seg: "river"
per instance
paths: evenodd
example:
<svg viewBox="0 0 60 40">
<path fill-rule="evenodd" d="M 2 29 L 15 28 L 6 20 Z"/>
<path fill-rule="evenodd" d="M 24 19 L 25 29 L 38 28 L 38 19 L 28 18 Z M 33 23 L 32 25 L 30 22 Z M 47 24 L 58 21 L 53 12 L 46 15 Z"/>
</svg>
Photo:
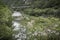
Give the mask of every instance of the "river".
<svg viewBox="0 0 60 40">
<path fill-rule="evenodd" d="M 16 32 L 12 35 L 17 39 L 15 40 L 26 40 L 26 28 L 22 25 L 21 25 L 20 21 L 23 17 L 21 12 L 15 11 L 14 11 L 12 15 L 12 17 L 15 19 L 11 22 L 13 23 L 12 27 L 14 28 L 13 31 Z"/>
</svg>

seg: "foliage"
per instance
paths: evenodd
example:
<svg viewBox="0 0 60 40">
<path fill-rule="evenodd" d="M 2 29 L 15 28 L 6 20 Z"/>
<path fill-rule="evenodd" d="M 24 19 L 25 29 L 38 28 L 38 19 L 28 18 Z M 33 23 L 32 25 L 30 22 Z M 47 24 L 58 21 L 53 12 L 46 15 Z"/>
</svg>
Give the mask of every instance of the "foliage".
<svg viewBox="0 0 60 40">
<path fill-rule="evenodd" d="M 0 1 L 0 40 L 11 40 L 12 38 L 12 20 L 11 13 L 12 13 L 9 8 Z"/>
<path fill-rule="evenodd" d="M 26 16 L 26 18 L 25 18 L 21 21 L 22 25 L 26 26 L 27 30 L 27 39 L 30 40 L 54 40 L 55 38 L 55 40 L 59 39 L 59 38 L 60 33 L 59 35 L 60 30 L 60 26 L 59 28 L 60 24 L 60 19 L 59 18 L 51 17 L 44 17 L 42 16 L 38 17 L 30 16 Z M 58 37 L 55 37 L 56 36 Z"/>
<path fill-rule="evenodd" d="M 23 10 L 24 14 L 26 14 L 24 15 L 26 17 L 21 21 L 22 25 L 26 26 L 27 29 L 27 38 L 28 40 L 60 40 L 60 36 L 59 36 L 60 35 L 60 14 L 59 13 L 60 13 L 59 9 L 60 10 L 60 0 L 32 0 L 31 4 L 29 5 L 30 6 L 30 8 L 26 8 Z M 26 15 L 26 16 L 25 15 Z"/>
<path fill-rule="evenodd" d="M 23 9 L 23 11 L 25 15 L 24 15 L 24 19 L 21 20 L 21 23 L 22 25 L 26 26 L 27 29 L 27 32 L 26 32 L 27 33 L 27 40 L 60 40 L 60 14 L 59 13 L 60 13 L 60 0 L 31 0 L 31 2 L 29 3 L 27 2 L 27 4 L 25 3 L 25 1 L 22 0 L 14 0 L 12 1 L 12 0 L 9 0 L 10 2 L 8 2 L 8 0 L 6 0 L 6 2 L 5 3 L 11 6 L 11 5 L 13 5 L 17 7 L 17 6 L 20 7 L 21 5 L 26 6 L 28 4 L 30 6 L 30 8 L 25 8 L 25 9 Z M 10 30 L 6 29 L 5 28 L 10 28 L 10 27 L 8 27 L 9 25 L 8 26 L 6 25 L 6 21 L 8 25 L 8 21 L 10 20 L 10 18 L 9 19 L 7 15 L 9 15 L 8 12 L 6 14 L 4 9 L 5 9 L 5 5 L 3 10 L 4 10 L 4 12 L 2 12 L 0 13 L 1 14 L 1 19 L 0 20 L 1 22 L 4 22 L 4 26 L 3 26 L 3 29 L 5 29 L 5 31 L 7 31 L 8 33 L 4 32 L 5 34 L 9 34 L 9 35 L 6 35 L 9 36 L 10 34 L 9 33 L 10 32 Z M 4 28 L 5 24 L 7 27 Z M 4 2 L 5 0 L 3 0 Z M 29 2 L 30 0 L 28 0 Z M 3 13 L 5 13 L 5 14 L 3 14 Z M 3 38 L 5 38 L 3 37 Z M 7 2 L 8 2 L 8 3 Z M 7 9 L 8 10 L 8 9 Z M 1 14 L 2 13 L 2 14 Z M 4 15 L 4 16 L 3 16 Z M 2 16 L 3 16 L 3 17 Z M 1 23 L 2 24 L 2 23 Z M 8 31 L 7 31 L 8 30 Z M 8 31 L 9 31 L 9 32 Z M 2 34 L 1 34 L 2 35 Z M 5 40 L 5 39 L 4 39 Z"/>
<path fill-rule="evenodd" d="M 48 8 L 42 9 L 34 8 L 36 9 L 28 8 L 30 9 L 26 9 L 24 10 L 25 14 L 27 14 L 33 16 L 46 16 L 44 17 L 49 16 L 51 16 L 60 17 L 60 13 L 59 15 L 60 11 L 59 12 L 60 9 Z"/>
<path fill-rule="evenodd" d="M 59 8 L 60 6 L 59 7 L 60 3 L 60 0 L 33 0 L 33 2 L 31 4 L 32 7 L 35 8 Z"/>
</svg>

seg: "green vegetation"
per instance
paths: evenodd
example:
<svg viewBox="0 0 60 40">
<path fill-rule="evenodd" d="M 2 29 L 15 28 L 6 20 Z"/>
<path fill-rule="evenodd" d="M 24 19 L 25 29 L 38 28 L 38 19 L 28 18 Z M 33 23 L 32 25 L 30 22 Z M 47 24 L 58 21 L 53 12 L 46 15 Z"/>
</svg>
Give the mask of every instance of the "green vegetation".
<svg viewBox="0 0 60 40">
<path fill-rule="evenodd" d="M 60 8 L 60 1 L 58 0 L 33 0 L 30 5 L 30 8 L 25 8 L 23 11 L 25 15 L 24 14 L 25 18 L 21 21 L 22 25 L 26 26 L 27 30 L 27 39 L 30 40 L 60 40 L 60 35 L 59 37 L 60 33 L 60 10 L 59 12 Z"/>
<path fill-rule="evenodd" d="M 42 16 L 38 17 L 32 16 L 28 17 L 28 16 L 21 21 L 22 25 L 26 26 L 27 30 L 27 39 L 30 40 L 36 40 L 34 39 L 39 40 L 52 40 L 57 39 L 55 40 L 59 39 L 60 35 L 59 37 L 60 29 L 60 19 L 59 18 L 51 17 L 44 17 Z"/>
<path fill-rule="evenodd" d="M 8 5 L 9 7 L 12 6 L 18 7 L 22 6 L 26 6 L 26 5 L 31 7 L 25 8 L 21 8 L 20 11 L 24 12 L 24 15 L 22 16 L 24 16 L 22 20 L 19 22 L 24 26 L 25 26 L 27 30 L 26 33 L 27 37 L 26 40 L 60 40 L 60 0 L 29 0 L 25 2 L 26 1 L 20 0 L 8 0 L 10 1 L 7 0 L 1 0 L 0 2 L 0 40 L 12 40 L 13 36 L 12 38 L 12 32 L 13 34 L 12 29 L 12 19 L 11 12 L 12 14 L 11 10 L 7 7 Z M 19 8 L 16 8 L 16 10 L 19 10 Z M 2 3 L 1 1 L 3 1 L 4 3 L 4 4 Z M 7 4 L 7 6 L 6 5 L 4 5 Z M 7 2 L 5 2 L 5 1 L 6 1 Z"/>
<path fill-rule="evenodd" d="M 28 8 L 30 9 L 25 9 L 24 12 L 29 15 L 34 16 L 46 16 L 44 17 L 49 16 L 60 17 L 60 13 L 59 15 L 60 12 L 59 11 L 60 9 L 48 8 L 42 9 L 34 8 L 36 9 Z"/>
<path fill-rule="evenodd" d="M 0 0 L 0 40 L 11 40 L 12 38 L 12 18 L 11 13 L 12 13 L 9 8 L 2 3 L 1 2 Z"/>
</svg>

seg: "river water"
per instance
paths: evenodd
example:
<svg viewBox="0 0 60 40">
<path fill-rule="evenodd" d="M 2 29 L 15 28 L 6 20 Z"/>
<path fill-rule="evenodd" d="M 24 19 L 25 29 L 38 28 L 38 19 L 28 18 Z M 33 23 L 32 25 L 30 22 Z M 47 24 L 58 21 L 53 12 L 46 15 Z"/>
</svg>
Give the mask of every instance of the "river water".
<svg viewBox="0 0 60 40">
<path fill-rule="evenodd" d="M 12 27 L 14 28 L 13 31 L 16 32 L 12 35 L 17 39 L 15 40 L 26 40 L 26 30 L 25 26 L 21 25 L 20 21 L 23 17 L 21 13 L 17 11 L 14 11 L 12 15 L 12 17 L 15 19 L 11 22 L 13 23 Z"/>
</svg>

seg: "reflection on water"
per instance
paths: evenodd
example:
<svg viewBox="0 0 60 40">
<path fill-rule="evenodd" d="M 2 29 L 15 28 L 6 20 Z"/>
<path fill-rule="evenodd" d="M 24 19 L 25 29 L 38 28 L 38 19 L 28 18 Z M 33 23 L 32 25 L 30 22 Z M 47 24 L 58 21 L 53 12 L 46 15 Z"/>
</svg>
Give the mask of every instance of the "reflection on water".
<svg viewBox="0 0 60 40">
<path fill-rule="evenodd" d="M 14 20 L 12 21 L 14 29 L 12 30 L 17 31 L 19 32 L 17 34 L 13 34 L 16 39 L 19 40 L 25 40 L 26 38 L 26 28 L 25 27 L 21 25 L 19 21 L 21 20 L 22 14 L 20 12 L 14 11 L 15 12 L 11 15 L 14 17 Z"/>
</svg>

